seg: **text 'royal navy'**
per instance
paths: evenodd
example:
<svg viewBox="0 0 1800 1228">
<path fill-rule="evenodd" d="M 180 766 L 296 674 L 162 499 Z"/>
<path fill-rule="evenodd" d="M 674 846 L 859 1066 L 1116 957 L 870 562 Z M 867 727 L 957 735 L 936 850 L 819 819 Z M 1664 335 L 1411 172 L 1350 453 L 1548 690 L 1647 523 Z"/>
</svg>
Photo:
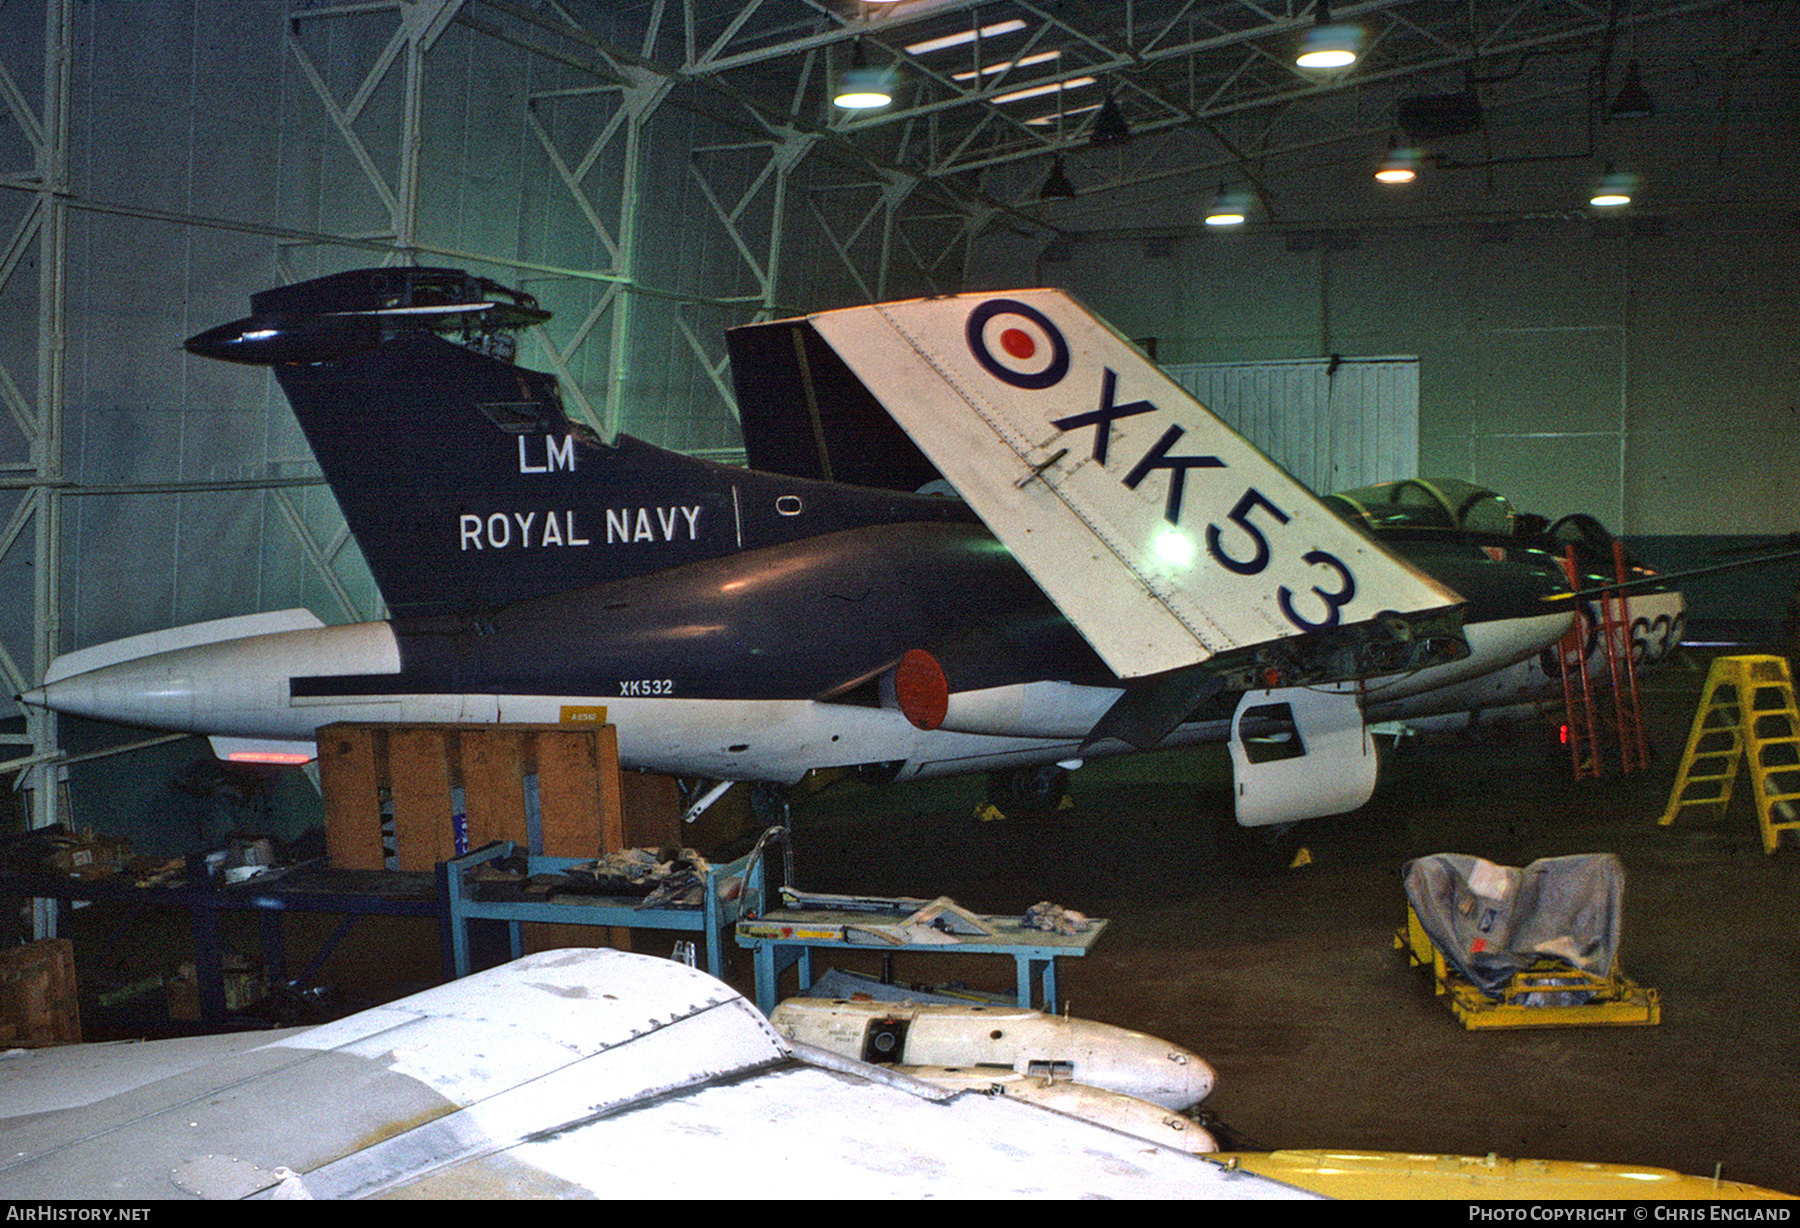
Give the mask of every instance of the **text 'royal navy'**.
<svg viewBox="0 0 1800 1228">
<path fill-rule="evenodd" d="M 497 512 L 489 514 L 463 513 L 459 521 L 460 551 L 574 547 L 583 547 L 595 544 L 579 527 L 575 509 L 553 511 Z M 611 508 L 604 510 L 604 545 L 697 541 L 702 505 Z"/>
</svg>

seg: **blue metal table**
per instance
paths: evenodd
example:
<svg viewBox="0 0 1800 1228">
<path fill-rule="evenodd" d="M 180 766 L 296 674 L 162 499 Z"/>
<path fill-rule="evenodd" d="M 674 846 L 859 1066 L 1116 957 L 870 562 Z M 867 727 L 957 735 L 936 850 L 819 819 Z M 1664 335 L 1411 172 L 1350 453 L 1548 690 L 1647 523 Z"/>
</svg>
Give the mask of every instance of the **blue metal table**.
<svg viewBox="0 0 1800 1228">
<path fill-rule="evenodd" d="M 712 866 L 703 878 L 703 900 L 700 908 L 646 907 L 634 897 L 551 892 L 535 900 L 477 900 L 473 873 L 481 866 L 517 854 L 520 847 L 510 842 L 494 842 L 443 864 L 447 894 L 446 913 L 454 975 L 460 977 L 470 974 L 471 922 L 479 920 L 507 922 L 512 959 L 523 956 L 522 922 L 568 924 L 690 932 L 705 936 L 707 970 L 712 976 L 723 977 L 725 929 L 737 919 L 741 901 L 762 899 L 763 861 L 755 852 L 728 864 Z M 528 875 L 562 874 L 574 866 L 593 864 L 594 858 L 526 857 Z M 727 899 L 722 888 L 734 878 L 741 878 L 738 891 Z"/>
<path fill-rule="evenodd" d="M 1000 956 L 1013 959 L 1018 1005 L 1032 1007 L 1035 986 L 1041 985 L 1043 1010 L 1054 1013 L 1058 1003 L 1057 959 L 1084 957 L 1106 928 L 1105 920 L 1091 919 L 1084 933 L 1063 935 L 1025 927 L 1018 916 L 984 916 L 979 919 L 995 932 L 991 935 L 943 934 L 944 941 L 895 943 L 846 938 L 846 929 L 866 926 L 874 919 L 867 912 L 779 909 L 760 917 L 741 919 L 735 927 L 737 944 L 753 952 L 758 1008 L 771 1014 L 779 999 L 779 978 L 789 968 L 798 968 L 799 994 L 805 995 L 815 980 L 812 952 L 816 949 L 839 949 L 886 955 L 896 953 Z"/>
</svg>

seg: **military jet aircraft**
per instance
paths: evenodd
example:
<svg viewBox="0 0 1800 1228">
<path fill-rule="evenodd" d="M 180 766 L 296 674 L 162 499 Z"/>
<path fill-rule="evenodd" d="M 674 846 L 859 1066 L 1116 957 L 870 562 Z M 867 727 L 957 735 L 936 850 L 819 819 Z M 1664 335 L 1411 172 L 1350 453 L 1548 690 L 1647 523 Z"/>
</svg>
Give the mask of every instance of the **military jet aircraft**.
<svg viewBox="0 0 1800 1228">
<path fill-rule="evenodd" d="M 1372 493 L 1323 502 L 1245 442 L 1076 301 L 1054 290 L 975 294 L 830 311 L 733 331 L 739 396 L 786 403 L 795 421 L 818 423 L 847 404 L 879 405 L 952 493 L 916 493 L 708 463 L 622 436 L 607 442 L 565 415 L 555 378 L 515 365 L 516 332 L 548 317 L 531 298 L 455 269 L 386 268 L 348 272 L 253 295 L 251 317 L 190 338 L 191 353 L 274 368 L 392 615 L 382 622 L 328 627 L 306 610 L 251 614 L 81 649 L 59 657 L 24 702 L 117 723 L 210 735 L 221 756 L 305 762 L 318 727 L 337 722 L 612 722 L 623 766 L 719 781 L 795 782 L 817 768 L 858 767 L 891 779 L 1036 768 L 1156 746 L 1228 740 L 1234 749 L 1237 819 L 1248 826 L 1350 811 L 1368 799 L 1377 775 L 1369 723 L 1535 707 L 1549 684 L 1540 660 L 1575 624 L 1569 581 L 1547 538 L 1469 524 L 1461 510 L 1501 506 L 1438 484 L 1424 503 L 1390 490 L 1397 517 Z M 1634 592 L 1632 618 L 1671 642 L 1680 594 Z M 1246 740 L 1275 734 L 1295 753 L 1262 760 Z"/>
</svg>

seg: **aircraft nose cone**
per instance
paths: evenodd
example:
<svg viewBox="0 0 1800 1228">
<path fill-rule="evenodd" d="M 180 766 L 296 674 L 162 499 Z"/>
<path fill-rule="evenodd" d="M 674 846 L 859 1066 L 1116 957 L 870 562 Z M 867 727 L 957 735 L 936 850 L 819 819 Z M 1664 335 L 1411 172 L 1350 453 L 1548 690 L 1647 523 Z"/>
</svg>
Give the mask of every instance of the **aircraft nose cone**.
<svg viewBox="0 0 1800 1228">
<path fill-rule="evenodd" d="M 195 687 L 192 669 L 181 658 L 183 654 L 163 654 L 162 658 L 129 661 L 61 678 L 19 696 L 22 702 L 66 714 L 148 727 L 165 727 L 165 722 L 175 721 L 167 727 L 184 728 L 191 722 Z"/>
<path fill-rule="evenodd" d="M 1185 1102 L 1181 1107 L 1188 1108 L 1204 1100 L 1212 1091 L 1216 1082 L 1216 1075 L 1210 1065 L 1196 1055 L 1182 1049 L 1172 1049 L 1168 1055 L 1169 1061 L 1176 1071 L 1175 1082 L 1178 1088 L 1177 1098 Z"/>
<path fill-rule="evenodd" d="M 264 634 L 229 635 L 243 626 L 240 619 L 186 629 L 203 635 L 210 628 L 226 628 L 226 639 L 208 640 L 189 635 L 184 646 L 132 656 L 117 651 L 90 658 L 87 650 L 53 662 L 47 681 L 21 699 L 59 712 L 142 728 L 263 738 L 309 737 L 316 726 L 311 708 L 289 702 L 291 677 L 399 672 L 398 646 L 387 623 L 307 627 Z M 177 642 L 153 634 L 147 646 Z M 265 626 L 273 616 L 251 616 Z M 121 641 L 128 651 L 135 641 Z"/>
<path fill-rule="evenodd" d="M 1176 1111 L 1186 1110 L 1205 1099 L 1214 1089 L 1216 1078 L 1213 1068 L 1196 1053 L 1156 1037 L 1103 1025 L 1085 1024 L 1089 1036 L 1076 1063 L 1075 1080 L 1132 1095 Z"/>
</svg>

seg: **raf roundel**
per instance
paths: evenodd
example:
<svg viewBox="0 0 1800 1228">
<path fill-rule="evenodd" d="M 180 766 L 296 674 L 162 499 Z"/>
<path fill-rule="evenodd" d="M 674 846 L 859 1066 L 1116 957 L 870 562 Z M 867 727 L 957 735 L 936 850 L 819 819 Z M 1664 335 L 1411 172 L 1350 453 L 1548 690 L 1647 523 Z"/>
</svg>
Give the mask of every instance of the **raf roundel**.
<svg viewBox="0 0 1800 1228">
<path fill-rule="evenodd" d="M 966 340 L 972 355 L 989 374 L 1012 386 L 1030 390 L 1043 390 L 1060 382 L 1069 371 L 1070 353 L 1066 340 L 1052 321 L 1043 313 L 1023 303 L 1007 299 L 993 299 L 981 304 L 970 313 L 966 328 Z"/>
</svg>

